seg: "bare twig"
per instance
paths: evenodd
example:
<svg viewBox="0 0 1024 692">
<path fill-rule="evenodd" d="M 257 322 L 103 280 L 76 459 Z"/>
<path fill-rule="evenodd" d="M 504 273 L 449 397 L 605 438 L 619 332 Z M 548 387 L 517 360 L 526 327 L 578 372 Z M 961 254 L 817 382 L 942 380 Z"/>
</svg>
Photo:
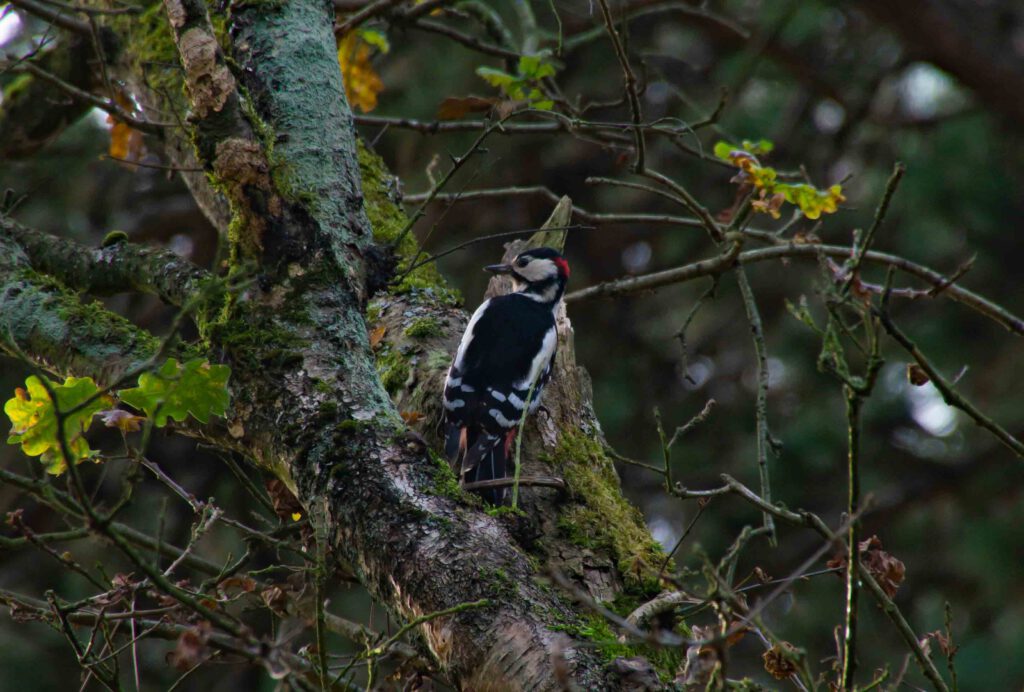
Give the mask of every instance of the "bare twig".
<svg viewBox="0 0 1024 692">
<path fill-rule="evenodd" d="M 771 502 L 770 478 L 767 459 L 770 443 L 770 435 L 767 419 L 767 394 L 769 386 L 769 376 L 766 347 L 763 326 L 753 293 L 742 266 L 737 268 L 736 276 L 749 324 L 757 361 L 757 389 L 755 409 L 757 448 L 757 463 L 761 489 L 761 495 L 766 501 Z M 770 543 L 774 546 L 776 542 L 774 522 L 770 513 L 763 512 L 764 526 L 767 530 Z"/>
<path fill-rule="evenodd" d="M 641 173 L 645 170 L 645 143 L 643 130 L 640 126 L 642 121 L 642 112 L 639 97 L 637 79 L 631 67 L 618 31 L 614 24 L 607 0 L 598 0 L 606 28 L 624 76 L 625 87 L 628 97 L 633 123 L 635 150 L 634 172 Z"/>
<path fill-rule="evenodd" d="M 886 310 L 881 310 L 876 312 L 885 331 L 907 351 L 927 374 L 947 405 L 952 406 L 964 412 L 981 427 L 989 431 L 1005 446 L 1018 456 L 1024 458 L 1024 444 L 957 392 L 913 342 L 894 323 Z"/>
<path fill-rule="evenodd" d="M 969 290 L 950 283 L 943 274 L 899 256 L 875 251 L 866 251 L 865 260 L 876 264 L 889 265 L 936 286 L 942 287 L 942 294 L 967 306 L 988 317 L 1014 333 L 1024 336 L 1024 320 L 1000 305 Z M 569 293 L 565 298 L 567 303 L 600 296 L 615 296 L 647 291 L 703 277 L 719 274 L 731 268 L 732 264 L 713 258 L 658 272 L 607 282 Z M 845 258 L 850 257 L 851 247 L 784 242 L 776 246 L 739 253 L 734 259 L 736 264 L 744 265 L 784 258 L 818 259 L 822 256 Z"/>
<path fill-rule="evenodd" d="M 59 7 L 47 6 L 51 3 L 38 2 L 35 0 L 10 0 L 11 4 L 53 25 L 80 35 L 87 36 L 91 33 L 88 22 L 69 15 L 70 9 L 66 7 Z"/>
<path fill-rule="evenodd" d="M 74 98 L 92 105 L 105 111 L 115 118 L 142 132 L 153 134 L 161 134 L 165 128 L 175 126 L 167 123 L 157 123 L 141 120 L 131 115 L 111 100 L 96 96 L 65 81 L 56 75 L 42 68 L 30 61 L 23 61 L 16 63 L 8 62 L 0 67 L 9 67 L 14 72 L 23 72 L 34 76 L 55 86 Z"/>
</svg>

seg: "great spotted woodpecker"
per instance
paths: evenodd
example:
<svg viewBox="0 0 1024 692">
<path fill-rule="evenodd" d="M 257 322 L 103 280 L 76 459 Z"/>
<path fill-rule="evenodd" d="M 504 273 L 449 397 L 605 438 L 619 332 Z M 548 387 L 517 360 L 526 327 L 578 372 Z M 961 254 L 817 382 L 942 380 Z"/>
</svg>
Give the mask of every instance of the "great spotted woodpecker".
<svg viewBox="0 0 1024 692">
<path fill-rule="evenodd" d="M 527 405 L 531 415 L 539 408 L 542 391 L 551 374 L 557 343 L 554 311 L 562 297 L 570 272 L 568 262 L 555 250 L 547 247 L 521 252 L 512 263 L 487 266 L 485 271 L 510 275 L 514 292 L 486 300 L 472 315 L 448 373 L 443 396 L 446 430 L 446 453 L 464 484 L 507 477 L 508 460 L 512 457 L 518 428 Z M 477 491 L 484 499 L 494 504 L 502 504 L 509 491 L 503 487 Z"/>
</svg>

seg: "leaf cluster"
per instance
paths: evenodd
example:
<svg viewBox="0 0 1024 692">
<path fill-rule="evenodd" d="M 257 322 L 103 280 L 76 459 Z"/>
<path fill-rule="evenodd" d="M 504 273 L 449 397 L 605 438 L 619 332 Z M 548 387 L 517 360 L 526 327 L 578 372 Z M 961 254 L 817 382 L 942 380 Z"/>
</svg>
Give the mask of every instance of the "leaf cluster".
<svg viewBox="0 0 1024 692">
<path fill-rule="evenodd" d="M 713 150 L 716 157 L 736 166 L 741 170 L 733 180 L 743 185 L 751 185 L 758 193 L 751 205 L 755 211 L 768 214 L 777 219 L 781 216 L 780 209 L 784 201 L 797 206 L 807 219 L 818 219 L 823 213 L 832 214 L 838 210 L 838 204 L 845 201 L 841 185 L 835 184 L 823 190 L 807 183 L 788 183 L 780 181 L 776 169 L 761 164 L 757 155 L 770 153 L 774 146 L 770 141 L 762 139 L 757 142 L 745 140 L 738 146 L 725 141 L 716 142 Z"/>
<path fill-rule="evenodd" d="M 61 384 L 32 375 L 26 379 L 26 388 L 16 388 L 14 397 L 5 402 L 4 411 L 13 424 L 7 442 L 20 445 L 26 456 L 40 456 L 48 474 L 59 475 L 66 471 L 69 460 L 77 464 L 87 459 L 98 459 L 98 452 L 91 448 L 84 436 L 90 427 L 94 416 L 100 415 L 105 425 L 126 432 L 138 430 L 144 418 L 116 406 L 118 401 L 143 412 L 156 427 L 165 427 L 169 418 L 182 423 L 190 415 L 201 423 L 207 423 L 212 415 L 224 416 L 229 404 L 228 382 L 230 367 L 222 365 L 212 365 L 201 357 L 182 363 L 171 357 L 157 371 L 141 373 L 137 387 L 118 391 L 116 398 L 99 387 L 92 378 L 69 377 Z"/>
<path fill-rule="evenodd" d="M 512 74 L 498 69 L 483 66 L 476 68 L 476 74 L 501 91 L 504 95 L 513 100 L 526 101 L 530 107 L 539 110 L 551 110 L 554 106 L 554 102 L 545 96 L 540 87 L 541 80 L 556 75 L 556 68 L 546 50 L 533 55 L 522 55 L 518 61 L 516 73 Z"/>
</svg>

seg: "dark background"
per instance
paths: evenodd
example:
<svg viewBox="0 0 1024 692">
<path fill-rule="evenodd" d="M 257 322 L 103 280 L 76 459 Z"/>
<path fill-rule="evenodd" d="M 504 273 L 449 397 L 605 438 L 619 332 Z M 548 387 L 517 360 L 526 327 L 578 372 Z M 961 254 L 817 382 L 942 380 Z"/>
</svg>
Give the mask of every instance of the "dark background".
<svg viewBox="0 0 1024 692">
<path fill-rule="evenodd" d="M 903 161 L 908 170 L 874 246 L 949 273 L 973 256 L 974 267 L 960 282 L 1020 315 L 1024 309 L 1018 278 L 1024 254 L 1023 125 L 1007 109 L 928 60 L 927 35 L 908 43 L 875 3 L 711 2 L 710 6 L 750 30 L 748 39 L 682 11 L 635 19 L 628 30 L 629 53 L 648 85 L 642 98 L 645 118 L 703 119 L 715 109 L 722 86 L 730 93 L 716 131 L 702 130 L 699 143 L 708 151 L 716 139 L 769 138 L 777 145 L 768 162 L 782 170 L 803 167 L 820 187 L 846 179 L 844 208 L 819 224 L 804 219 L 793 230 L 813 231 L 827 243 L 849 244 L 853 229 L 868 225 L 894 162 Z M 906 564 L 907 578 L 896 599 L 919 635 L 943 627 L 944 603 L 951 603 L 961 690 L 1019 689 L 1024 682 L 1024 464 L 966 418 L 944 405 L 934 387 L 910 387 L 905 376 L 906 356 L 887 343 L 887 364 L 864 414 L 863 487 L 875 500 L 863 526 Z M 708 280 L 614 300 L 592 300 L 571 306 L 578 359 L 593 376 L 595 405 L 609 442 L 623 455 L 660 465 L 652 410 L 659 407 L 667 427 L 682 424 L 713 397 L 719 404 L 709 420 L 681 442 L 673 458 L 675 476 L 691 488 L 711 487 L 724 471 L 756 486 L 754 411 L 756 369 L 753 348 L 734 278 L 724 277 L 715 300 L 703 306 L 688 330 L 689 368 L 684 373 L 677 331 Z M 2 162 L 0 185 L 24 197 L 14 216 L 27 225 L 95 244 L 111 229 L 125 230 L 133 241 L 165 245 L 207 266 L 215 255 L 215 236 L 180 182 L 164 172 L 100 160 L 110 142 L 105 115 L 94 113 L 30 160 Z M 775 498 L 820 513 L 834 525 L 845 502 L 845 423 L 842 393 L 835 380 L 815 369 L 819 340 L 785 311 L 785 303 L 806 296 L 817 316 L 820 275 L 813 261 L 751 265 L 748 271 L 765 323 L 771 370 L 768 422 L 784 449 L 770 463 Z M 686 213 L 650 193 L 585 184 L 587 176 L 628 177 L 629 156 L 562 134 L 555 136 L 494 136 L 454 180 L 449 190 L 542 184 L 591 212 Z M 1014 434 L 1024 431 L 1019 338 L 954 302 L 941 298 L 895 302 L 897 321 L 950 378 L 960 372 L 959 391 Z M 375 61 L 385 87 L 375 114 L 431 119 L 443 97 L 494 93 L 473 69 L 501 63 L 423 32 L 388 30 L 393 50 Z M 702 230 L 630 224 L 573 232 L 567 245 L 574 289 L 619 276 L 678 266 L 714 254 Z M 802 581 L 766 615 L 779 635 L 808 648 L 814 669 L 827 669 L 842 611 L 842 581 L 832 574 Z M 539 226 L 552 207 L 543 197 L 519 197 L 433 208 L 415 228 L 431 252 L 480 235 Z M 78 669 L 65 642 L 44 626 L 16 624 L 0 617 L 0 688 L 63 689 Z M 430 189 L 426 170 L 437 156 L 441 171 L 468 148 L 476 132 L 428 136 L 394 127 L 361 126 L 410 194 Z M 193 492 L 244 512 L 245 497 L 222 465 L 179 438 L 159 437 L 151 455 Z M 568 97 L 615 101 L 622 93 L 622 74 L 605 35 L 599 36 L 561 61 L 557 80 Z M 685 184 L 713 213 L 733 202 L 732 172 L 651 138 L 650 165 Z M 634 467 L 619 467 L 626 493 L 641 507 L 655 537 L 670 549 L 697 509 L 662 493 L 658 476 Z M 678 564 L 699 567 L 690 550 L 698 545 L 717 560 L 743 526 L 761 520 L 749 506 L 725 497 L 708 506 L 679 554 Z M 975 42 L 1009 49 L 1011 58 L 1024 63 L 1024 13 L 1014 1 L 945 4 L 972 17 Z M 39 552 L 0 553 L 0 587 L 39 594 L 51 587 L 70 597 L 82 584 Z M 759 566 L 772 576 L 786 576 L 819 547 L 816 535 L 782 525 L 777 550 L 755 541 L 740 563 L 739 576 Z M 905 650 L 888 621 L 868 598 L 863 599 L 862 670 L 903 666 Z M 479 268 L 501 256 L 500 240 L 448 255 L 439 267 L 475 308 L 487 279 Z M 165 332 L 171 313 L 152 298 L 116 297 L 104 301 L 148 329 Z M 216 667 L 196 674 L 192 685 L 231 690 L 268 679 Z M 169 645 L 143 648 L 144 686 L 159 690 L 175 677 L 162 662 Z M 601 24 L 594 2 L 556 2 L 567 32 Z M 154 529 L 163 492 L 146 480 L 133 512 L 139 524 Z M 17 31 L 9 7 L 0 14 L 6 51 L 23 46 L 37 27 L 23 18 Z M 760 644 L 748 641 L 734 648 L 734 671 L 760 676 Z M 337 593 L 333 608 L 354 620 L 366 617 L 369 606 L 359 589 Z M 28 374 L 13 360 L 0 358 L 0 392 L 5 400 Z M 169 499 L 165 534 L 180 542 L 188 533 L 188 513 Z M 203 555 L 222 560 L 237 539 L 214 531 L 201 545 Z M 36 463 L 7 446 L 0 448 L 0 464 L 23 471 Z M 59 528 L 43 510 L 29 506 L 25 520 L 39 530 Z M 0 487 L 0 511 L 25 505 L 12 488 Z M 540 26 L 555 31 L 548 3 L 535 3 Z M 594 118 L 628 121 L 628 109 L 596 110 Z M 77 555 L 83 563 L 115 559 L 95 543 L 96 555 Z M 908 681 L 924 684 L 911 662 Z M 884 273 L 871 268 L 868 279 L 881 282 Z"/>
</svg>

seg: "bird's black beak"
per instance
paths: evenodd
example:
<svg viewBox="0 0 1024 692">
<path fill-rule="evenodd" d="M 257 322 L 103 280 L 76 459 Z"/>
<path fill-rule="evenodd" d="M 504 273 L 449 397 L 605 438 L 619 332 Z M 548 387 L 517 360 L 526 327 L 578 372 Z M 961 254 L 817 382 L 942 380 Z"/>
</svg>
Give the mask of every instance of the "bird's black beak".
<svg viewBox="0 0 1024 692">
<path fill-rule="evenodd" d="M 484 267 L 484 271 L 496 274 L 509 274 L 513 272 L 513 267 L 509 264 L 496 264 L 494 265 L 489 265 Z"/>
</svg>

